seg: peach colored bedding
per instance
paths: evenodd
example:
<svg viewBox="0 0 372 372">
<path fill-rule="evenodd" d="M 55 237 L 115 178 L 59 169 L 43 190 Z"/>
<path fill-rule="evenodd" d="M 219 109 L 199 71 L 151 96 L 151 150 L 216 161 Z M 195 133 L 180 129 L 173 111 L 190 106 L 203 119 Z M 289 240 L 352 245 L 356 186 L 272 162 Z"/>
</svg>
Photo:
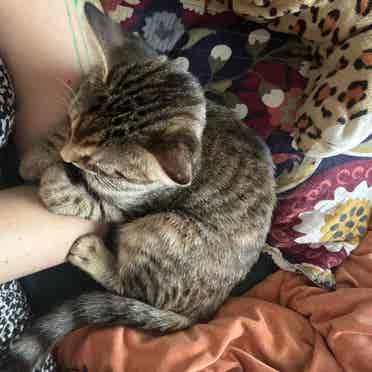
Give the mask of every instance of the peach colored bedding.
<svg viewBox="0 0 372 372">
<path fill-rule="evenodd" d="M 186 331 L 167 336 L 156 338 L 122 327 L 101 330 L 85 328 L 70 334 L 58 348 L 57 353 L 60 364 L 68 367 L 65 371 L 112 372 L 186 372 L 207 371 L 220 372 L 231 371 L 272 372 L 277 371 L 292 372 L 337 372 L 372 371 L 372 233 L 371 229 L 361 245 L 336 271 L 337 291 L 331 292 L 315 287 L 302 275 L 280 271 L 269 277 L 242 297 L 229 300 L 209 324 L 197 325 Z"/>
</svg>

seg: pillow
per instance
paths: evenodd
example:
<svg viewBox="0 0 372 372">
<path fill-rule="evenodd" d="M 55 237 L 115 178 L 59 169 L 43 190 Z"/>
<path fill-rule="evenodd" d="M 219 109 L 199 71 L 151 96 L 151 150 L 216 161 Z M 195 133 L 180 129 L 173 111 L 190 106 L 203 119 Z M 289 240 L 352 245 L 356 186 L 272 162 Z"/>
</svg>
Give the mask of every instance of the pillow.
<svg viewBox="0 0 372 372">
<path fill-rule="evenodd" d="M 359 243 L 366 230 L 372 204 L 372 140 L 348 150 L 341 155 L 315 158 L 298 148 L 298 133 L 309 133 L 307 119 L 301 116 L 296 120 L 296 115 L 303 106 L 305 89 L 309 89 L 306 77 L 310 64 L 304 61 L 308 51 L 297 39 L 271 31 L 256 23 L 244 21 L 228 9 L 228 1 L 198 1 L 182 0 L 173 2 L 144 0 L 135 2 L 107 0 L 103 2 L 105 10 L 127 29 L 140 32 L 148 42 L 158 50 L 176 59 L 198 77 L 205 89 L 207 96 L 232 108 L 243 122 L 257 131 L 270 147 L 276 167 L 279 200 L 265 251 L 269 253 L 280 267 L 286 270 L 302 272 L 317 284 L 330 289 L 335 287 L 332 269 L 340 264 Z M 317 95 L 320 100 L 326 92 L 322 91 Z"/>
</svg>

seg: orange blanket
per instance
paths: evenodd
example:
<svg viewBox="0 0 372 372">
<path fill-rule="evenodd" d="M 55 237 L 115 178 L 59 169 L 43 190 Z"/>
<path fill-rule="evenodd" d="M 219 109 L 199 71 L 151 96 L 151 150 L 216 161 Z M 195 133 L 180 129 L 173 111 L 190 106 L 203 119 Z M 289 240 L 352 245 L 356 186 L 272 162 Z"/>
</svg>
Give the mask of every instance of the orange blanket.
<svg viewBox="0 0 372 372">
<path fill-rule="evenodd" d="M 314 287 L 303 276 L 281 271 L 274 274 L 248 292 L 246 296 L 229 300 L 209 324 L 195 326 L 187 331 L 159 338 L 154 338 L 139 332 L 120 327 L 102 330 L 87 328 L 74 332 L 67 337 L 57 351 L 59 362 L 75 371 L 101 372 L 105 371 L 122 372 L 192 372 L 196 371 L 231 372 L 245 371 L 256 372 L 305 372 L 372 371 L 372 231 L 370 230 L 363 243 L 336 272 L 338 288 L 334 293 Z"/>
</svg>

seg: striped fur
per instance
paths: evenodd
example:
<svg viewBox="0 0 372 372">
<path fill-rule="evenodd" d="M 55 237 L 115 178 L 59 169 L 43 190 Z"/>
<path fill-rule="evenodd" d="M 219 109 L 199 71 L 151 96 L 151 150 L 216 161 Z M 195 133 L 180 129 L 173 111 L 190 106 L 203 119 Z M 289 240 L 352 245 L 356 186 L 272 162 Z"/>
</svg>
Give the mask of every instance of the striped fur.
<svg viewBox="0 0 372 372">
<path fill-rule="evenodd" d="M 110 291 L 106 293 L 91 293 L 64 304 L 47 316 L 36 320 L 19 340 L 13 344 L 7 366 L 0 371 L 30 371 L 42 362 L 49 350 L 69 332 L 85 325 L 123 325 L 161 334 L 188 327 L 196 322 L 207 321 L 227 298 L 232 288 L 242 280 L 256 261 L 265 242 L 275 202 L 273 166 L 268 149 L 254 133 L 239 122 L 230 110 L 206 101 L 201 88 L 195 78 L 163 57 L 156 56 L 138 41 L 139 46 L 118 28 L 97 11 L 87 6 L 88 17 L 100 41 L 110 39 L 107 32 L 101 38 L 96 26 L 109 28 L 116 44 L 113 51 L 107 44 L 102 48 L 106 56 L 105 68 L 92 72 L 83 83 L 72 104 L 70 128 L 63 127 L 64 140 L 60 142 L 60 134 L 51 136 L 22 160 L 21 172 L 25 178 L 34 179 L 41 178 L 40 195 L 51 212 L 114 223 L 109 234 L 110 250 L 102 239 L 93 235 L 83 236 L 75 242 L 68 257 L 70 262 L 85 271 Z M 118 41 L 121 37 L 122 50 L 118 53 Z M 125 49 L 129 42 L 132 51 Z"/>
</svg>

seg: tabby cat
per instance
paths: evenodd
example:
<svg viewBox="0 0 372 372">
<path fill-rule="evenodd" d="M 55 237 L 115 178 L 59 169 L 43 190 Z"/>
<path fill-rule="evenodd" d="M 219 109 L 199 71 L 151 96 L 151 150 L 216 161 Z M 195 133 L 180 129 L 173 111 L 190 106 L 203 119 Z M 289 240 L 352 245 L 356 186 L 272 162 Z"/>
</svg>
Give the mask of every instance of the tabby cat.
<svg viewBox="0 0 372 372">
<path fill-rule="evenodd" d="M 197 322 L 208 321 L 229 295 L 233 287 L 243 279 L 257 260 L 267 235 L 276 198 L 272 161 L 268 149 L 256 135 L 235 118 L 233 112 L 226 108 L 207 101 L 197 80 L 173 61 L 158 55 L 137 36 L 125 32 L 92 5 L 85 4 L 85 14 L 102 53 L 102 64 L 87 76 L 73 100 L 69 114 L 69 124 L 60 125 L 45 141 L 34 148 L 22 160 L 21 173 L 25 179 L 40 180 L 40 195 L 48 209 L 56 214 L 71 215 L 112 223 L 109 250 L 101 238 L 94 235 L 83 236 L 74 243 L 67 258 L 69 262 L 83 270 L 109 290 L 86 294 L 57 308 L 51 314 L 35 320 L 19 340 L 13 343 L 8 361 L 0 371 L 31 371 L 42 363 L 50 350 L 70 331 L 88 324 L 104 325 L 124 325 L 159 334 L 181 330 Z"/>
</svg>

